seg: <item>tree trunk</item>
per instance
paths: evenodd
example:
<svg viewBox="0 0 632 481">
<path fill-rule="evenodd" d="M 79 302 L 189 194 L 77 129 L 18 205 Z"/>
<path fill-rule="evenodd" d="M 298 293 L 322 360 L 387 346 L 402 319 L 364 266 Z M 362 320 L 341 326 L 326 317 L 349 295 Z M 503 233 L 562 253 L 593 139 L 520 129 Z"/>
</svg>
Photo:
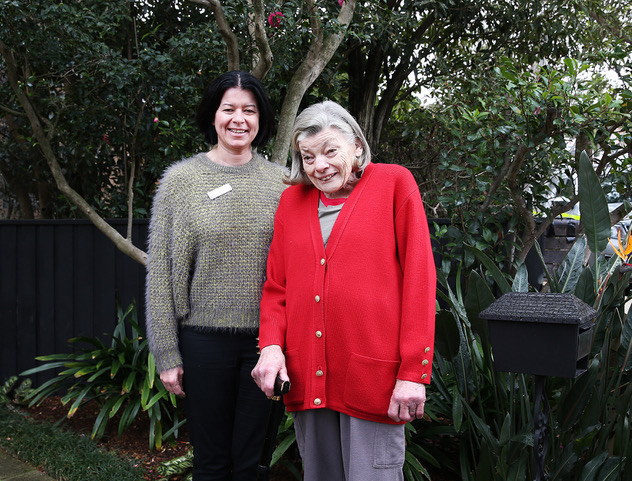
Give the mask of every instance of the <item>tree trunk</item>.
<svg viewBox="0 0 632 481">
<path fill-rule="evenodd" d="M 0 171 L 4 177 L 10 189 L 16 197 L 21 213 L 21 217 L 25 219 L 34 219 L 34 212 L 28 187 L 23 182 L 12 175 L 11 171 L 3 160 L 0 164 Z M 18 134 L 18 126 L 13 115 L 5 115 L 5 121 L 9 129 L 11 137 L 15 140 L 22 150 L 24 150 L 24 139 Z"/>
<path fill-rule="evenodd" d="M 361 45 L 357 45 L 350 53 L 348 57 L 349 65 L 349 78 L 350 82 L 349 105 L 350 111 L 360 126 L 372 151 L 375 151 L 376 146 L 374 142 L 374 123 L 375 108 L 380 76 L 385 58 L 385 52 L 380 44 L 371 49 L 364 64 L 361 51 Z"/>
<path fill-rule="evenodd" d="M 17 72 L 17 65 L 12 53 L 4 43 L 0 40 L 0 53 L 4 59 L 7 69 L 7 76 L 12 89 L 30 122 L 34 135 L 43 154 L 59 189 L 80 211 L 124 253 L 141 264 L 145 265 L 147 261 L 147 254 L 132 244 L 131 240 L 126 239 L 122 236 L 102 218 L 95 211 L 66 181 L 49 139 L 42 124 L 43 121 L 36 111 L 25 92 L 19 87 Z"/>
<path fill-rule="evenodd" d="M 351 86 L 349 103 L 351 112 L 357 120 L 365 135 L 372 151 L 377 151 L 383 129 L 386 124 L 397 101 L 397 96 L 406 80 L 420 62 L 421 56 L 415 54 L 418 44 L 435 21 L 435 15 L 431 12 L 424 19 L 413 33 L 406 49 L 398 58 L 399 62 L 392 72 L 388 72 L 386 85 L 381 93 L 379 102 L 376 101 L 380 87 L 380 79 L 385 70 L 389 70 L 388 57 L 381 44 L 377 43 L 370 51 L 367 57 L 366 64 L 362 66 L 361 44 L 354 45 L 348 57 L 350 67 L 349 74 Z"/>
<path fill-rule="evenodd" d="M 25 185 L 15 179 L 0 165 L 0 171 L 5 179 L 10 190 L 15 196 L 19 205 L 22 219 L 34 219 L 34 212 L 29 192 Z"/>
<path fill-rule="evenodd" d="M 190 1 L 204 6 L 210 9 L 213 13 L 220 32 L 226 44 L 227 48 L 228 70 L 240 70 L 240 55 L 239 51 L 238 40 L 234 33 L 231 29 L 224 15 L 223 9 L 219 0 L 188 0 Z"/>
<path fill-rule="evenodd" d="M 265 26 L 265 17 L 264 4 L 263 0 L 254 0 L 254 18 L 253 33 L 258 52 L 258 55 L 255 56 L 256 61 L 253 67 L 252 75 L 261 80 L 263 79 L 269 70 L 272 64 L 273 58 L 272 52 L 266 35 Z"/>
<path fill-rule="evenodd" d="M 308 1 L 308 7 L 312 13 L 311 23 L 313 39 L 306 57 L 297 70 L 289 83 L 287 93 L 282 106 L 279 124 L 273 148 L 272 161 L 281 165 L 286 165 L 291 139 L 291 131 L 302 99 L 306 91 L 319 76 L 338 48 L 344 37 L 343 32 L 333 33 L 325 38 L 317 14 L 317 10 L 313 0 Z M 349 26 L 357 0 L 346 0 L 338 16 L 338 23 L 345 29 Z"/>
<path fill-rule="evenodd" d="M 54 211 L 53 206 L 49 183 L 45 181 L 39 181 L 37 185 L 38 185 L 38 197 L 40 209 L 40 215 L 42 219 L 53 219 L 54 215 Z"/>
</svg>

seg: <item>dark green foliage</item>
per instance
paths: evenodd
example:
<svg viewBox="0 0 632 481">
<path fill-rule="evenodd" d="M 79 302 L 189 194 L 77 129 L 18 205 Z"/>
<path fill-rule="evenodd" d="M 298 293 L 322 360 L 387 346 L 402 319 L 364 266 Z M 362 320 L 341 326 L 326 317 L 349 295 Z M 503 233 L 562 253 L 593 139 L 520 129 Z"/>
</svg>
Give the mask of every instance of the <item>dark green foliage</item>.
<svg viewBox="0 0 632 481">
<path fill-rule="evenodd" d="M 193 122 L 196 105 L 202 90 L 212 76 L 223 70 L 222 62 L 213 62 L 210 47 L 221 48 L 219 36 L 212 30 L 197 23 L 206 16 L 181 2 L 177 9 L 162 2 L 130 2 L 119 0 L 105 3 L 93 0 L 81 2 L 49 2 L 41 0 L 30 0 L 19 2 L 4 2 L 0 8 L 0 38 L 12 51 L 18 67 L 19 80 L 42 119 L 69 184 L 106 217 L 125 217 L 129 188 L 133 178 L 135 218 L 148 216 L 147 200 L 153 193 L 155 181 L 166 165 L 200 148 L 203 143 Z M 41 186 L 47 185 L 50 192 L 56 191 L 48 172 L 48 167 L 36 144 L 26 117 L 11 116 L 11 134 L 0 140 L 0 159 L 3 173 L 32 192 L 36 192 L 33 179 Z M 74 208 L 54 195 L 47 206 L 50 216 L 74 217 Z M 17 112 L 22 111 L 7 81 L 0 86 L 3 104 Z"/>
<path fill-rule="evenodd" d="M 482 269 L 489 274 L 488 280 L 473 270 L 468 274 L 464 289 L 459 275 L 455 288 L 450 287 L 445 277 L 440 274 L 441 296 L 447 307 L 437 317 L 437 347 L 428 407 L 436 417 L 452 420 L 450 436 L 459 444 L 459 465 L 457 470 L 462 480 L 533 480 L 533 398 L 535 390 L 533 376 L 523 374 L 496 372 L 493 368 L 493 353 L 489 342 L 486 322 L 478 318 L 478 314 L 495 300 L 489 288 L 493 284 L 501 294 L 510 290 L 524 290 L 521 270 L 511 286 L 483 252 L 470 248 Z M 632 433 L 629 427 L 632 394 L 630 364 L 632 348 L 632 313 L 624 314 L 624 304 L 630 301 L 630 272 L 620 271 L 621 260 L 617 258 L 607 260 L 598 255 L 593 266 L 584 266 L 583 261 L 587 244 L 595 245 L 596 240 L 580 238 L 560 267 L 554 272 L 547 272 L 548 288 L 554 292 L 570 292 L 594 307 L 599 312 L 595 322 L 592 353 L 588 371 L 575 380 L 552 378 L 547 379 L 545 394 L 550 405 L 549 442 L 545 468 L 551 480 L 601 480 L 629 479 L 632 474 L 632 462 L 629 455 L 632 444 Z M 582 198 L 581 219 L 595 227 L 589 231 L 594 238 L 610 221 L 588 203 L 602 203 L 604 196 L 597 177 L 584 171 L 593 167 L 584 161 L 580 166 L 582 189 L 592 193 L 590 199 Z"/>
<path fill-rule="evenodd" d="M 163 441 L 178 434 L 178 428 L 184 424 L 174 395 L 166 391 L 156 372 L 154 359 L 148 349 L 148 341 L 141 337 L 134 303 L 124 311 L 118 306 L 118 321 L 109 347 L 97 338 L 73 338 L 68 342 L 79 345 L 74 353 L 43 356 L 35 358 L 46 363 L 20 374 L 25 376 L 52 369 L 63 369 L 56 376 L 28 394 L 27 398 L 31 406 L 54 394 L 61 394 L 63 405 L 69 404 L 68 417 L 72 416 L 85 402 L 94 401 L 99 405 L 100 411 L 94 423 L 91 437 L 97 439 L 103 435 L 109 420 L 119 414 L 118 435 L 130 427 L 139 414 L 146 413 L 150 420 L 149 447 L 161 448 Z"/>
<path fill-rule="evenodd" d="M 569 210 L 585 194 L 577 189 L 577 179 L 583 184 L 579 170 L 581 150 L 592 151 L 597 170 L 586 175 L 598 176 L 602 183 L 605 178 L 630 179 L 630 162 L 624 146 L 630 143 L 629 90 L 608 84 L 592 63 L 569 58 L 538 67 L 507 56 L 471 71 L 471 75 L 438 85 L 436 95 L 440 100 L 425 109 L 416 109 L 412 104 L 406 114 L 412 115 L 422 128 L 408 130 L 412 151 L 419 160 L 413 167 L 421 185 L 426 205 L 433 209 L 434 216 L 450 218 L 451 225 L 438 227 L 435 236 L 441 240 L 442 268 L 447 276 L 460 261 L 467 270 L 473 267 L 476 256 L 462 247 L 467 244 L 486 254 L 504 273 L 512 275 L 533 244 L 559 215 Z M 602 203 L 583 203 L 598 209 L 604 219 L 609 215 L 604 197 Z M 609 225 L 601 233 L 597 250 L 602 250 L 609 230 Z M 630 192 L 622 191 L 621 200 L 630 198 Z M 404 130 L 406 116 L 402 115 L 400 122 Z M 595 198 L 589 191 L 586 198 Z"/>
<path fill-rule="evenodd" d="M 134 466 L 131 460 L 126 460 L 98 448 L 96 444 L 71 432 L 67 432 L 49 423 L 35 422 L 9 406 L 0 406 L 0 447 L 27 462 L 41 469 L 53 478 L 66 481 L 141 481 L 145 479 L 145 473 L 139 468 Z"/>
<path fill-rule="evenodd" d="M 0 389 L 0 405 L 3 405 L 11 403 L 13 404 L 22 405 L 27 403 L 26 399 L 32 390 L 31 385 L 33 384 L 29 378 L 23 380 L 18 384 L 18 376 L 11 376 Z"/>
<path fill-rule="evenodd" d="M 191 447 L 184 455 L 164 462 L 157 468 L 157 474 L 162 477 L 158 481 L 168 480 L 175 475 L 183 476 L 184 481 L 192 481 L 193 455 L 193 448 Z"/>
</svg>

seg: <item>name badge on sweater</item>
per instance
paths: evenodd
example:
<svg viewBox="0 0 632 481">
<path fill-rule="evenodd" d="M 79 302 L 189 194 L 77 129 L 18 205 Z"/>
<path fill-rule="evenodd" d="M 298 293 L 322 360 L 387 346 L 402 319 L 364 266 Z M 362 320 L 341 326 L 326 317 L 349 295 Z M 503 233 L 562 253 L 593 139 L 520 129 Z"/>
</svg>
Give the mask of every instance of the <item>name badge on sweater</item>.
<svg viewBox="0 0 632 481">
<path fill-rule="evenodd" d="M 232 190 L 232 188 L 230 184 L 226 184 L 213 190 L 207 193 L 210 198 L 212 200 Z"/>
</svg>

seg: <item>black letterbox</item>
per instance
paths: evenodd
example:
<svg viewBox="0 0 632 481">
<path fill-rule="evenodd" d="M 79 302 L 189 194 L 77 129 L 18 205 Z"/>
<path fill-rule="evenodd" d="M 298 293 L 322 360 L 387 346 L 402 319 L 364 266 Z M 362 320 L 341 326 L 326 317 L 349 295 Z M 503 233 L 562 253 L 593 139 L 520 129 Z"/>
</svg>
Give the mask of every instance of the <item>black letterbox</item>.
<svg viewBox="0 0 632 481">
<path fill-rule="evenodd" d="M 598 312 L 572 294 L 554 293 L 529 293 L 511 292 L 504 295 L 479 314 L 479 318 L 488 320 L 495 370 L 547 376 L 574 378 L 586 370 L 592 343 L 592 329 Z"/>
</svg>

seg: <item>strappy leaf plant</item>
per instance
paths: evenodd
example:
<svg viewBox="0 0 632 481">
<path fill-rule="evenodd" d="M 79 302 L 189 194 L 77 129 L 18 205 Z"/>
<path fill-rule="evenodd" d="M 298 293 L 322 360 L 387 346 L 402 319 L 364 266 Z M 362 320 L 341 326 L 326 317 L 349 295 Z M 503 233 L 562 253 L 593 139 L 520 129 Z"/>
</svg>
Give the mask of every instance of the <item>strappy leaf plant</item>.
<svg viewBox="0 0 632 481">
<path fill-rule="evenodd" d="M 549 440 L 545 468 L 549 481 L 583 480 L 594 481 L 632 479 L 632 431 L 629 426 L 632 415 L 632 309 L 626 310 L 631 301 L 630 282 L 632 274 L 619 256 L 606 259 L 600 252 L 608 242 L 602 233 L 609 232 L 609 216 L 602 214 L 605 198 L 588 157 L 583 153 L 580 162 L 580 212 L 586 235 L 579 238 L 557 270 L 546 269 L 547 287 L 550 291 L 571 293 L 594 308 L 598 313 L 594 324 L 592 348 L 588 370 L 576 379 L 547 378 L 545 394 L 549 404 L 548 436 Z M 478 318 L 479 313 L 505 292 L 527 290 L 523 266 L 513 280 L 507 278 L 482 251 L 471 246 L 470 250 L 481 266 L 464 276 L 460 269 L 455 282 L 449 282 L 439 269 L 440 298 L 444 307 L 438 312 L 435 358 L 427 408 L 438 419 L 448 419 L 444 435 L 450 438 L 457 451 L 457 462 L 443 465 L 466 481 L 485 480 L 533 480 L 534 378 L 528 374 L 495 372 L 486 322 Z M 589 247 L 598 253 L 589 265 L 584 262 Z"/>
<path fill-rule="evenodd" d="M 100 410 L 93 426 L 91 437 L 97 439 L 103 436 L 109 421 L 119 415 L 118 430 L 119 437 L 143 412 L 150 418 L 149 447 L 161 448 L 163 441 L 178 434 L 178 430 L 184 423 L 175 396 L 166 390 L 157 376 L 154 359 L 149 350 L 147 340 L 142 337 L 138 323 L 135 302 L 126 309 L 118 306 L 118 320 L 109 346 L 97 338 L 83 337 L 73 338 L 68 341 L 77 347 L 73 353 L 54 354 L 36 357 L 45 363 L 20 374 L 26 376 L 53 369 L 61 370 L 56 376 L 32 391 L 27 399 L 32 406 L 55 394 L 60 394 L 63 405 L 69 405 L 67 416 L 71 418 L 86 402 L 93 401 L 99 405 Z"/>
</svg>

